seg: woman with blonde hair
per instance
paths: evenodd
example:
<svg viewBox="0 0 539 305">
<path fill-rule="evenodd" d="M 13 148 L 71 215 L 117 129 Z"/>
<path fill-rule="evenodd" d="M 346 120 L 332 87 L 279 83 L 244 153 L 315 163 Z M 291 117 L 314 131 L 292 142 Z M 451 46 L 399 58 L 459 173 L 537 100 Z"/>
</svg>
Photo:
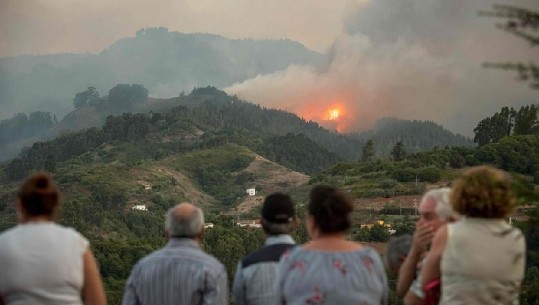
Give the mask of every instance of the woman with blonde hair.
<svg viewBox="0 0 539 305">
<path fill-rule="evenodd" d="M 515 200 L 511 191 L 509 179 L 505 172 L 488 166 L 481 166 L 468 169 L 454 182 L 451 200 L 454 210 L 463 216 L 460 221 L 441 227 L 435 235 L 423 272 L 423 286 L 441 275 L 442 287 L 440 305 L 466 304 L 518 304 L 520 286 L 524 275 L 525 261 L 525 241 L 522 233 L 519 229 L 511 227 L 505 220 L 515 208 Z"/>
<path fill-rule="evenodd" d="M 73 229 L 56 224 L 54 220 L 60 205 L 60 193 L 50 177 L 45 173 L 36 173 L 30 177 L 22 184 L 17 195 L 17 203 L 18 225 L 0 234 L 0 304 L 78 304 L 94 304 L 98 305 L 107 304 L 98 268 L 87 239 Z"/>
</svg>

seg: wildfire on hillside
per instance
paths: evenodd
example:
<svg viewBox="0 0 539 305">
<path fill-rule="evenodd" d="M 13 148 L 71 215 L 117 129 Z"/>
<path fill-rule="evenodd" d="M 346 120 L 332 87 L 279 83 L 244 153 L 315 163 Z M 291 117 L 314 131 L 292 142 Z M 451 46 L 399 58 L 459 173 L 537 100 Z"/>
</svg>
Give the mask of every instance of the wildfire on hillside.
<svg viewBox="0 0 539 305">
<path fill-rule="evenodd" d="M 327 129 L 336 131 L 340 133 L 346 131 L 349 124 L 351 118 L 347 110 L 344 106 L 344 103 L 332 103 L 325 105 L 321 104 L 315 105 L 316 104 L 311 104 L 296 112 L 300 115 L 300 116 L 309 121 L 310 120 L 315 121 Z"/>
<path fill-rule="evenodd" d="M 328 110 L 327 110 L 324 116 L 324 120 L 336 121 L 339 119 L 340 113 L 341 112 L 340 109 L 336 108 L 332 108 Z"/>
</svg>

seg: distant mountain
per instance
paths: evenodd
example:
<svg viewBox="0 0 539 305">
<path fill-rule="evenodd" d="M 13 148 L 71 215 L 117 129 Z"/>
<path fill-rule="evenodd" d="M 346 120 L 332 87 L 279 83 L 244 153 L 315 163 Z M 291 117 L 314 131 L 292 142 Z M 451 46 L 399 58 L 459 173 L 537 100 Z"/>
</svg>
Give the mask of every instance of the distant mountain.
<svg viewBox="0 0 539 305">
<path fill-rule="evenodd" d="M 299 43 L 288 40 L 274 40 L 228 39 L 221 36 L 209 34 L 187 34 L 169 31 L 165 28 L 149 28 L 139 30 L 134 37 L 120 39 L 98 54 L 59 54 L 40 56 L 27 56 L 0 58 L 0 119 L 6 119 L 19 112 L 46 111 L 61 117 L 73 109 L 72 101 L 76 93 L 83 91 L 89 86 L 94 86 L 104 95 L 113 86 L 120 83 L 134 83 L 144 85 L 153 97 L 165 97 L 176 96 L 183 91 L 189 92 L 194 87 L 213 86 L 222 88 L 255 76 L 284 69 L 291 64 L 320 66 L 324 60 L 324 55 L 309 50 Z"/>
</svg>

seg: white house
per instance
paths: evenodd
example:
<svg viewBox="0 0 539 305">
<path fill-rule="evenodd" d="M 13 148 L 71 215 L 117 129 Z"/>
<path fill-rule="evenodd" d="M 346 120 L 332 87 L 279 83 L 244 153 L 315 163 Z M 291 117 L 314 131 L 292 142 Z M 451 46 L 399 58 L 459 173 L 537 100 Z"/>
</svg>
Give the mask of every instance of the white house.
<svg viewBox="0 0 539 305">
<path fill-rule="evenodd" d="M 147 211 L 149 210 L 146 207 L 146 205 L 136 205 L 132 207 L 132 210 Z"/>
<path fill-rule="evenodd" d="M 204 228 L 213 228 L 214 226 L 214 224 L 212 223 L 205 223 L 204 226 Z"/>
<path fill-rule="evenodd" d="M 255 196 L 256 194 L 256 189 L 254 188 L 248 188 L 250 189 L 246 189 L 247 194 L 250 196 Z"/>
<path fill-rule="evenodd" d="M 256 228 L 260 228 L 262 227 L 259 221 L 257 220 L 244 220 L 236 223 L 236 225 L 241 227 Z"/>
<path fill-rule="evenodd" d="M 149 184 L 144 184 L 144 189 L 147 190 L 152 190 L 152 186 Z"/>
</svg>

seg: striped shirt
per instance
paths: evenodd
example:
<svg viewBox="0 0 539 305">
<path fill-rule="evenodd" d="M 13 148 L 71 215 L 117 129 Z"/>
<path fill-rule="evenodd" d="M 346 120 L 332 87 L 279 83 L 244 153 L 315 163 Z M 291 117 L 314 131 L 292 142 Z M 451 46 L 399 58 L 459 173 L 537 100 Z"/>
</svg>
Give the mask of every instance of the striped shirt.
<svg viewBox="0 0 539 305">
<path fill-rule="evenodd" d="M 252 253 L 239 262 L 235 275 L 232 293 L 235 305 L 274 305 L 276 301 L 274 289 L 275 286 L 276 272 L 280 257 L 287 250 L 295 246 L 294 241 L 290 235 L 268 236 L 264 247 L 257 251 Z"/>
<path fill-rule="evenodd" d="M 214 257 L 202 251 L 198 243 L 192 239 L 180 238 L 172 238 L 165 247 L 150 254 L 139 261 L 135 266 L 127 282 L 122 305 L 147 305 L 154 304 L 173 305 L 211 304 L 224 305 L 228 304 L 228 287 L 226 270 L 222 264 Z"/>
</svg>

